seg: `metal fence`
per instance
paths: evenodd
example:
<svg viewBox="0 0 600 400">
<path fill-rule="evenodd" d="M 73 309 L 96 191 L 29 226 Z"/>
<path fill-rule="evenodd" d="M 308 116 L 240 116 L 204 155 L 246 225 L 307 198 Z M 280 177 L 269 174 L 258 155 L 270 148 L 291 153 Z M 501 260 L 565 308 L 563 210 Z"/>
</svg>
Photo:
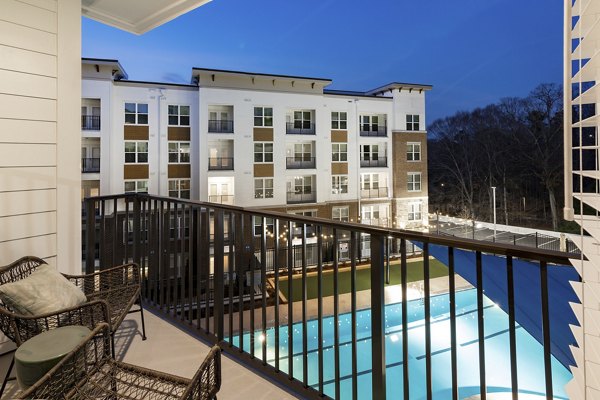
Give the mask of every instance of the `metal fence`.
<svg viewBox="0 0 600 400">
<path fill-rule="evenodd" d="M 547 398 L 553 398 L 548 281 L 549 263 L 566 264 L 568 260 L 564 253 L 406 231 L 337 222 L 302 216 L 140 194 L 87 198 L 84 205 L 86 254 L 85 263 L 87 273 L 132 260 L 140 265 L 143 284 L 142 295 L 147 304 L 181 327 L 212 343 L 218 343 L 228 353 L 244 364 L 257 369 L 304 398 L 341 398 L 342 368 L 351 387 L 346 398 L 358 399 L 360 372 L 358 368 L 359 351 L 357 270 L 360 252 L 368 249 L 370 288 L 368 295 L 370 322 L 368 329 L 361 326 L 360 334 L 368 335 L 370 341 L 359 357 L 369 365 L 368 391 L 373 399 L 384 400 L 391 397 L 386 390 L 386 310 L 384 293 L 387 249 L 394 242 L 400 259 L 402 332 L 409 330 L 407 245 L 418 242 L 423 254 L 424 358 L 426 363 L 423 381 L 409 379 L 409 365 L 415 361 L 409 357 L 408 333 L 401 335 L 402 374 L 396 385 L 402 385 L 402 397 L 409 400 L 417 385 L 423 385 L 427 399 L 433 399 L 432 372 L 432 335 L 430 249 L 442 246 L 448 258 L 449 333 L 451 358 L 449 371 L 452 383 L 451 399 L 459 399 L 457 352 L 457 315 L 455 276 L 455 254 L 461 251 L 471 252 L 476 260 L 477 284 L 477 336 L 479 375 L 481 398 L 485 400 L 487 391 L 483 285 L 483 270 L 494 266 L 485 264 L 484 255 L 495 254 L 504 260 L 506 268 L 509 342 L 506 351 L 510 356 L 512 390 L 514 397 L 518 393 L 516 345 L 515 296 L 513 288 L 513 259 L 528 259 L 539 265 L 540 311 L 543 333 L 543 373 Z M 348 337 L 341 339 L 341 257 L 340 248 L 347 252 L 350 277 Z M 316 263 L 316 314 L 313 318 L 308 311 L 307 288 L 311 261 Z M 332 274 L 333 295 L 324 297 L 324 272 Z M 300 281 L 301 300 L 293 302 L 294 277 Z M 288 293 L 287 305 L 278 294 L 284 284 Z M 315 337 L 309 337 L 307 325 L 316 327 Z M 333 338 L 325 344 L 324 332 L 332 332 Z M 332 318 L 331 326 L 325 326 L 325 317 Z M 255 230 L 257 218 L 261 229 Z"/>
</svg>

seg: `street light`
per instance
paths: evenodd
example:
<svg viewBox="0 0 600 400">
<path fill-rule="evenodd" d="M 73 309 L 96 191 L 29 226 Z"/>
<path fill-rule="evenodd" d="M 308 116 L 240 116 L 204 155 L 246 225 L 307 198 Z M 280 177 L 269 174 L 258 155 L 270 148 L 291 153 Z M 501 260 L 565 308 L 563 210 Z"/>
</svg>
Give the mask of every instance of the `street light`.
<svg viewBox="0 0 600 400">
<path fill-rule="evenodd" d="M 495 242 L 496 234 L 496 187 L 494 186 L 495 187 L 491 187 L 493 192 L 493 215 L 494 231 L 493 236 Z"/>
</svg>

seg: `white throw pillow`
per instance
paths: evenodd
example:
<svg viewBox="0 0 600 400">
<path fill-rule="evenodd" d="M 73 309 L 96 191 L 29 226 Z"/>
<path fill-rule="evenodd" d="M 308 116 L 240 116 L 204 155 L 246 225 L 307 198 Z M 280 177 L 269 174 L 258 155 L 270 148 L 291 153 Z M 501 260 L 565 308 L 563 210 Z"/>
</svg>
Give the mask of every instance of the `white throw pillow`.
<svg viewBox="0 0 600 400">
<path fill-rule="evenodd" d="M 0 286 L 0 299 L 17 313 L 30 316 L 57 312 L 63 309 L 77 306 L 83 304 L 87 301 L 85 294 L 76 286 L 68 280 L 61 274 L 48 265 L 40 265 L 31 275 L 18 281 L 5 284 Z"/>
</svg>

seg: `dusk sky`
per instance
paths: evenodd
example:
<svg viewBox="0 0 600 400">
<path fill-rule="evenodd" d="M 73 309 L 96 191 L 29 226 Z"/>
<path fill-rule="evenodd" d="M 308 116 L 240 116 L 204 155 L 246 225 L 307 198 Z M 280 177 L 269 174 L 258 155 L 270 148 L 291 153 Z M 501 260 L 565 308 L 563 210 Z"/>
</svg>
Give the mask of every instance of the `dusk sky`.
<svg viewBox="0 0 600 400">
<path fill-rule="evenodd" d="M 541 82 L 562 82 L 562 2 L 553 0 L 429 0 L 417 1 L 395 0 L 257 0 L 215 0 L 140 37 L 83 18 L 83 57 L 118 59 L 133 80 L 189 83 L 192 67 L 200 67 L 328 78 L 334 80 L 331 89 L 368 90 L 393 81 L 430 84 L 435 88 L 427 94 L 427 125 L 437 118 L 492 103 L 504 97 L 523 96 Z"/>
</svg>

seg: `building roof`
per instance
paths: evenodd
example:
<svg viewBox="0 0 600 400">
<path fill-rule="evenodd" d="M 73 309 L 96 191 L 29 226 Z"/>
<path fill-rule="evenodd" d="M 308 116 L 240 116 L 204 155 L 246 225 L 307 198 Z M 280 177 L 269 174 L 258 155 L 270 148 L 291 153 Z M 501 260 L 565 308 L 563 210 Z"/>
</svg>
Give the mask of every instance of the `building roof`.
<svg viewBox="0 0 600 400">
<path fill-rule="evenodd" d="M 104 65 L 113 66 L 113 71 L 112 75 L 115 80 L 126 79 L 128 78 L 128 75 L 118 60 L 114 59 L 89 58 L 88 58 L 84 57 L 82 59 L 82 64 L 99 65 Z"/>
<path fill-rule="evenodd" d="M 389 91 L 393 91 L 394 89 L 407 90 L 411 91 L 412 90 L 418 90 L 419 92 L 424 91 L 428 91 L 432 89 L 433 85 L 410 83 L 393 82 L 386 85 L 373 89 L 364 93 L 372 95 L 377 95 L 382 94 Z"/>
<path fill-rule="evenodd" d="M 209 73 L 235 75 L 253 76 L 285 79 L 298 80 L 316 81 L 330 83 L 333 81 L 327 78 L 322 78 L 308 77 L 289 75 L 273 74 L 252 72 L 231 70 L 216 69 L 193 67 L 192 69 L 192 75 L 194 76 L 198 75 L 194 71 Z"/>
<path fill-rule="evenodd" d="M 129 0 L 125 1 L 121 0 L 82 0 L 82 15 L 114 27 L 136 34 L 142 34 L 175 18 L 207 3 L 212 0 Z"/>
</svg>

